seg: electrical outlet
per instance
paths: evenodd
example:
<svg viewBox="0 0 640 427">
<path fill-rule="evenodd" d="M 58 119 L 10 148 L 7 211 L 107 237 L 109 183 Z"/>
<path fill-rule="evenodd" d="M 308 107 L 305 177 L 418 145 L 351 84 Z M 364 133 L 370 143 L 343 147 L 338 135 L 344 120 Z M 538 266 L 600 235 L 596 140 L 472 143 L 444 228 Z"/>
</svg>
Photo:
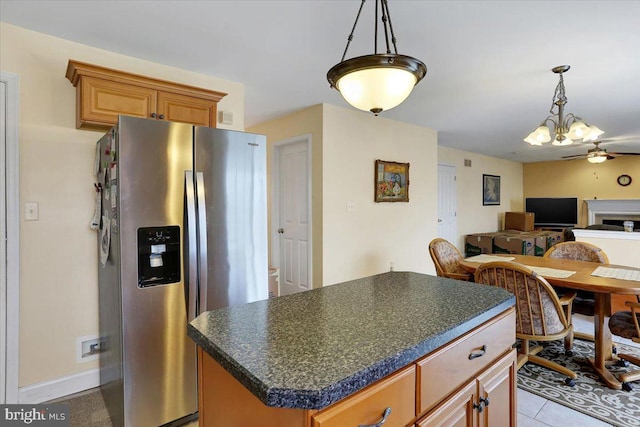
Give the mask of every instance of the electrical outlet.
<svg viewBox="0 0 640 427">
<path fill-rule="evenodd" d="M 346 211 L 349 212 L 354 212 L 355 210 L 355 203 L 351 201 L 348 201 L 346 205 Z"/>
<path fill-rule="evenodd" d="M 80 363 L 98 359 L 100 353 L 105 350 L 105 342 L 104 338 L 101 338 L 96 335 L 80 337 L 76 338 L 77 356 L 77 362 Z"/>
</svg>

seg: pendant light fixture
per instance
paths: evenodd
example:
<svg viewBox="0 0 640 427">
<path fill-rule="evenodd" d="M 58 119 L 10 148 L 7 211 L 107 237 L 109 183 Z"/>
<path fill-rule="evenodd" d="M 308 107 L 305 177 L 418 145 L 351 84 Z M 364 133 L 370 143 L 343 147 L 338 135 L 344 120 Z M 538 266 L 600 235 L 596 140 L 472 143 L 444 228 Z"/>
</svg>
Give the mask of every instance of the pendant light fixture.
<svg viewBox="0 0 640 427">
<path fill-rule="evenodd" d="M 563 78 L 563 74 L 570 69 L 570 65 L 563 65 L 552 68 L 552 72 L 559 74 L 559 82 L 555 90 L 550 111 L 551 115 L 546 118 L 537 128 L 523 140 L 532 145 L 541 145 L 550 141 L 552 138 L 547 122 L 553 123 L 553 140 L 552 144 L 558 146 L 569 145 L 578 140 L 587 141 L 594 141 L 605 132 L 593 125 L 589 125 L 580 118 L 570 113 L 565 116 L 564 108 L 567 101 Z"/>
<path fill-rule="evenodd" d="M 348 103 L 361 110 L 370 111 L 377 116 L 381 112 L 392 108 L 403 102 L 409 96 L 414 86 L 427 74 L 427 69 L 424 63 L 412 57 L 398 54 L 387 0 L 375 0 L 374 53 L 370 55 L 360 56 L 345 60 L 346 55 L 362 10 L 366 0 L 362 0 L 350 35 L 340 63 L 334 66 L 328 71 L 327 76 L 330 86 L 337 89 Z M 380 13 L 383 26 L 386 45 L 386 53 L 377 53 L 378 25 L 378 19 Z M 391 53 L 389 42 L 390 37 L 393 48 Z"/>
</svg>

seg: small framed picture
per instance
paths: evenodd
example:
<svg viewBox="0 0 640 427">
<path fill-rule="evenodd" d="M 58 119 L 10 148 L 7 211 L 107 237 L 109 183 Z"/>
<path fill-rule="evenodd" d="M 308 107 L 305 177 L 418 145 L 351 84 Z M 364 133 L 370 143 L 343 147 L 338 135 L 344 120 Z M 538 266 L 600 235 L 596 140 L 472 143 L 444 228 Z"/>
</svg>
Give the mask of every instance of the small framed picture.
<svg viewBox="0 0 640 427">
<path fill-rule="evenodd" d="M 483 174 L 483 205 L 500 205 L 500 176 Z"/>
<path fill-rule="evenodd" d="M 409 202 L 409 163 L 402 163 L 379 160 L 375 160 L 374 186 L 375 192 L 375 202 Z"/>
</svg>

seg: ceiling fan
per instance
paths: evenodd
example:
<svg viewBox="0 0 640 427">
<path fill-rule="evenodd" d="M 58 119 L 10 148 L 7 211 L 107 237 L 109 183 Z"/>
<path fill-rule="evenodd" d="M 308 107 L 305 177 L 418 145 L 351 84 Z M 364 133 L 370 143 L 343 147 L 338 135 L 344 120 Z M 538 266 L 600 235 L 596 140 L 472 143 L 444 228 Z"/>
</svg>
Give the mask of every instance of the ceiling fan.
<svg viewBox="0 0 640 427">
<path fill-rule="evenodd" d="M 614 159 L 619 156 L 628 155 L 640 155 L 640 153 L 624 152 L 607 152 L 607 150 L 599 147 L 599 144 L 605 142 L 605 143 L 610 141 L 594 141 L 595 148 L 589 149 L 586 154 L 573 155 L 560 157 L 563 159 L 569 159 L 586 158 L 589 162 L 594 163 L 601 163 L 605 161 Z"/>
</svg>

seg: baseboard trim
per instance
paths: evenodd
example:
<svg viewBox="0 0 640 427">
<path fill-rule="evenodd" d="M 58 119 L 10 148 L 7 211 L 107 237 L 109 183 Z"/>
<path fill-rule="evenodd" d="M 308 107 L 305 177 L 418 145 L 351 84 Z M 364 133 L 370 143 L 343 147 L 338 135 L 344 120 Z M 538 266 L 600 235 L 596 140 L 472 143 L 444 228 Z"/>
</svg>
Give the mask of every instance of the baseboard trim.
<svg viewBox="0 0 640 427">
<path fill-rule="evenodd" d="M 99 370 L 100 369 L 96 368 L 76 374 L 19 388 L 19 403 L 24 404 L 36 404 L 59 398 L 86 390 L 92 388 L 98 387 L 100 383 Z"/>
</svg>

